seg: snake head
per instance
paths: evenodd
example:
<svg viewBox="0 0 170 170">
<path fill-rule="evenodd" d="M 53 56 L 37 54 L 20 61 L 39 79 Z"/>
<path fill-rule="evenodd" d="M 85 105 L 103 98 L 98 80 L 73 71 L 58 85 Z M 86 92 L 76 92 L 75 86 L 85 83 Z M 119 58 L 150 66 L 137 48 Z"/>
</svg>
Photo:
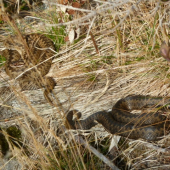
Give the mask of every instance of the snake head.
<svg viewBox="0 0 170 170">
<path fill-rule="evenodd" d="M 15 62 L 11 62 L 9 66 L 13 68 L 16 68 L 25 67 L 24 64 L 25 63 L 21 60 L 19 60 Z"/>
<path fill-rule="evenodd" d="M 72 110 L 70 111 L 66 114 L 66 116 L 65 125 L 67 129 L 76 129 L 76 122 L 81 116 L 81 112 L 80 112 L 77 110 Z M 74 120 L 73 117 L 75 114 L 76 118 Z"/>
</svg>

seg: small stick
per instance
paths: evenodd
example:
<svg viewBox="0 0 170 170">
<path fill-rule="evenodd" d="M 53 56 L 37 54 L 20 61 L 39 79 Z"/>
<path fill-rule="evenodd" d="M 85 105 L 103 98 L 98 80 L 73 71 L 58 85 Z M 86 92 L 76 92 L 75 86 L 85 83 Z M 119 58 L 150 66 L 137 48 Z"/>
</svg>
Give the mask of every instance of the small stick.
<svg viewBox="0 0 170 170">
<path fill-rule="evenodd" d="M 83 138 L 79 136 L 75 136 L 76 143 L 77 142 L 81 144 L 86 148 L 88 149 L 100 159 L 106 164 L 113 170 L 121 170 L 116 166 L 107 158 L 102 154 L 99 152 L 93 147 L 86 142 Z"/>
<path fill-rule="evenodd" d="M 151 143 L 145 142 L 147 141 L 142 141 L 140 140 L 141 143 L 145 144 L 145 146 L 147 146 L 149 148 L 156 150 L 158 152 L 166 153 L 170 153 L 170 149 L 166 148 L 162 148 Z M 135 141 L 130 142 L 131 144 L 138 141 L 139 140 L 135 140 Z"/>
<path fill-rule="evenodd" d="M 95 40 L 92 32 L 90 30 L 90 35 L 92 40 L 97 53 L 100 54 L 98 47 Z"/>
</svg>

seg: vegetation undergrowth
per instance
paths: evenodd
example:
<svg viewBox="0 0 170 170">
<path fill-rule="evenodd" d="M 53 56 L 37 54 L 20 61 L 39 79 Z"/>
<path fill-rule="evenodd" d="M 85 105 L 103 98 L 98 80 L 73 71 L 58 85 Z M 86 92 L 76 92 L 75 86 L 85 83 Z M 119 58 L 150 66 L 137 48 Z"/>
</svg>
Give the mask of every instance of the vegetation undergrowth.
<svg viewBox="0 0 170 170">
<path fill-rule="evenodd" d="M 2 127 L 10 126 L 17 123 L 21 130 L 21 136 L 16 138 L 17 147 L 10 147 L 11 140 L 7 140 L 10 149 L 12 153 L 7 159 L 10 161 L 5 164 L 0 162 L 0 167 L 14 166 L 11 160 L 15 160 L 20 169 L 42 169 L 57 170 L 72 169 L 76 170 L 108 169 L 113 169 L 113 165 L 119 169 L 145 169 L 155 167 L 158 169 L 168 165 L 170 156 L 165 155 L 163 151 L 169 147 L 169 142 L 162 140 L 148 145 L 144 140 L 138 140 L 134 141 L 124 138 L 119 141 L 111 142 L 112 135 L 108 133 L 99 126 L 86 132 L 66 129 L 64 125 L 65 117 L 65 112 L 71 109 L 81 110 L 83 119 L 95 112 L 103 110 L 107 110 L 111 109 L 117 100 L 131 94 L 135 94 L 159 96 L 163 96 L 167 97 L 170 92 L 169 83 L 170 72 L 169 65 L 165 59 L 160 54 L 160 46 L 163 41 L 168 42 L 169 36 L 169 3 L 160 1 L 133 1 L 118 3 L 120 2 L 101 2 L 65 1 L 61 0 L 61 3 L 47 3 L 46 9 L 40 11 L 25 7 L 21 5 L 18 9 L 23 10 L 31 9 L 31 15 L 24 18 L 13 18 L 15 22 L 22 34 L 38 32 L 44 34 L 52 40 L 56 47 L 56 56 L 49 74 L 56 80 L 57 84 L 52 96 L 56 105 L 50 106 L 40 94 L 41 90 L 27 90 L 20 92 L 17 88 L 16 82 L 13 84 L 1 75 L 1 88 L 6 80 L 5 88 L 9 86 L 13 93 L 17 96 L 12 104 L 3 102 L 6 97 L 11 98 L 11 96 L 3 96 L 1 89 L 0 90 L 1 105 L 2 109 L 1 120 Z M 15 28 L 11 28 L 3 18 L 0 22 L 4 23 L 3 27 L 6 31 L 0 37 L 8 39 L 9 35 L 16 31 Z M 75 139 L 77 135 L 82 137 L 87 143 L 83 144 Z M 0 66 L 4 65 L 6 59 L 0 55 Z M 105 159 L 110 158 L 105 163 L 99 154 L 101 152 Z M 1 47 L 5 48 L 5 41 L 1 41 Z M 161 148 L 162 154 L 158 153 L 156 148 Z M 100 152 L 95 155 L 93 148 Z M 17 11 L 12 11 L 8 13 L 13 15 Z M 113 149 L 113 154 L 110 154 L 109 148 Z M 164 136 L 167 141 L 169 136 Z M 2 73 L 5 73 L 2 66 Z M 29 4 L 25 0 L 24 3 Z M 63 7 L 67 4 L 67 8 Z"/>
</svg>

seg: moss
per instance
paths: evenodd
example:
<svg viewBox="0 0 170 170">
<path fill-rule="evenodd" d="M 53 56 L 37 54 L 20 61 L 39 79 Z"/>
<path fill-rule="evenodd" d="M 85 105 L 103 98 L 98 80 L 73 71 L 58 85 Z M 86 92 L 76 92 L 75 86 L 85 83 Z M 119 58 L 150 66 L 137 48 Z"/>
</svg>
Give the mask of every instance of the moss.
<svg viewBox="0 0 170 170">
<path fill-rule="evenodd" d="M 9 149 L 9 146 L 7 141 L 5 137 L 1 132 L 0 134 L 0 141 L 1 151 L 3 155 L 5 155 Z"/>
<path fill-rule="evenodd" d="M 9 136 L 8 135 L 8 140 L 13 144 L 16 146 L 18 146 L 18 142 L 20 144 L 22 143 L 18 141 L 21 139 L 21 131 L 15 126 L 11 126 L 7 128 L 6 131 Z M 9 145 L 7 140 L 3 133 L 0 133 L 0 141 L 1 151 L 3 155 L 5 155 L 9 149 Z"/>
<path fill-rule="evenodd" d="M 12 126 L 8 127 L 6 131 L 8 135 L 9 135 L 17 139 L 20 139 L 21 137 L 21 131 L 15 126 Z"/>
<path fill-rule="evenodd" d="M 0 56 L 0 67 L 3 65 L 6 60 L 6 58 L 1 55 Z"/>
</svg>

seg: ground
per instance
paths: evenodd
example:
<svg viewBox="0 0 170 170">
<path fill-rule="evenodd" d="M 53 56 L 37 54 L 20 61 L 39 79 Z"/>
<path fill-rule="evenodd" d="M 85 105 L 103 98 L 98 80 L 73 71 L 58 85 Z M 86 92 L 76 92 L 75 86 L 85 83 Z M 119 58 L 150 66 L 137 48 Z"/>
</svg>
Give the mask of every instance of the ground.
<svg viewBox="0 0 170 170">
<path fill-rule="evenodd" d="M 169 63 L 160 54 L 160 48 L 163 41 L 168 42 L 169 36 L 169 2 L 158 1 L 154 1 L 128 1 L 118 2 L 94 1 L 89 3 L 85 1 L 76 1 L 77 5 L 72 1 L 62 1 L 58 3 L 52 1 L 47 3 L 47 8 L 40 13 L 32 11 L 32 16 L 14 20 L 22 33 L 26 34 L 34 32 L 40 32 L 49 36 L 54 42 L 56 46 L 56 52 L 51 69 L 48 75 L 54 78 L 57 84 L 54 89 L 52 97 L 55 105 L 51 106 L 44 98 L 42 89 L 21 92 L 14 86 L 17 91 L 17 96 L 7 104 L 13 109 L 10 109 L 5 106 L 1 107 L 1 126 L 5 128 L 14 124 L 20 127 L 26 148 L 26 151 L 19 150 L 18 147 L 10 147 L 12 151 L 12 156 L 7 159 L 16 160 L 18 168 L 43 169 L 109 169 L 108 163 L 104 163 L 87 148 L 79 142 L 75 142 L 76 135 L 83 132 L 65 129 L 64 124 L 64 117 L 66 112 L 71 109 L 76 109 L 82 112 L 82 119 L 98 111 L 111 109 L 115 102 L 124 97 L 131 94 L 136 94 L 168 97 L 170 92 L 169 83 Z M 87 142 L 108 158 L 120 169 L 169 169 L 170 154 L 168 149 L 169 143 L 168 135 L 158 142 L 151 143 L 141 140 L 136 140 L 122 139 L 118 142 L 113 142 L 112 135 L 107 132 L 100 124 L 83 134 L 83 138 L 87 139 Z M 15 34 L 15 29 L 11 28 L 6 20 L 1 27 L 1 49 L 5 46 L 4 41 L 9 34 Z M 4 70 L 4 63 L 2 60 L 1 75 L 0 80 L 2 89 L 5 86 L 14 85 L 15 81 L 9 79 Z M 65 10 L 62 4 L 70 6 L 70 9 Z M 2 99 L 6 98 L 5 92 L 1 92 Z M 5 166 L 6 159 L 5 157 L 1 166 Z M 108 155 L 109 148 L 112 149 Z M 77 10 L 73 7 L 79 7 Z"/>
</svg>

